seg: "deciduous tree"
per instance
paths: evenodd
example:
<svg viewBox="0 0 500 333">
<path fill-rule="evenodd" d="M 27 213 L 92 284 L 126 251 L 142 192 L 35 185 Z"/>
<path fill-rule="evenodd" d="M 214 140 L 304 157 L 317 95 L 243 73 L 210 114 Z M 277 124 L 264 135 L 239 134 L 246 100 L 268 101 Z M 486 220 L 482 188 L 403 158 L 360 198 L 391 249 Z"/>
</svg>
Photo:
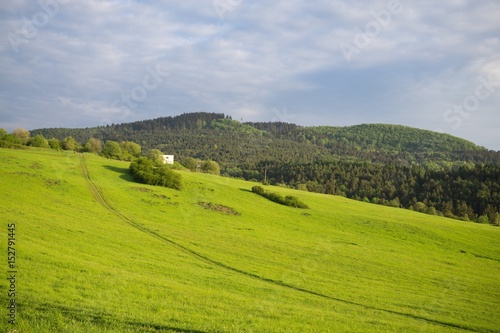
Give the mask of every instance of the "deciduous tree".
<svg viewBox="0 0 500 333">
<path fill-rule="evenodd" d="M 202 166 L 202 170 L 207 173 L 218 175 L 220 174 L 220 167 L 218 163 L 214 161 L 210 160 L 203 162 Z"/>
<path fill-rule="evenodd" d="M 85 151 L 98 154 L 102 153 L 102 151 L 103 149 L 101 140 L 97 138 L 90 138 L 85 145 Z"/>
<path fill-rule="evenodd" d="M 73 137 L 69 136 L 65 138 L 64 138 L 61 143 L 64 150 L 78 151 L 80 149 L 80 145 Z"/>
<path fill-rule="evenodd" d="M 121 149 L 122 155 L 121 159 L 129 161 L 140 156 L 141 152 L 141 146 L 138 144 L 134 142 L 129 141 L 125 141 L 120 143 L 120 147 Z"/>
<path fill-rule="evenodd" d="M 118 159 L 118 160 L 122 158 L 122 151 L 120 146 L 117 142 L 113 141 L 107 141 L 104 148 L 102 152 L 105 157 L 113 159 Z"/>
<path fill-rule="evenodd" d="M 49 145 L 47 140 L 41 134 L 37 134 L 36 136 L 29 139 L 28 144 L 29 145 L 35 147 L 45 148 L 49 148 Z"/>
<path fill-rule="evenodd" d="M 20 139 L 23 144 L 27 144 L 28 141 L 30 137 L 30 133 L 28 130 L 21 128 L 16 128 L 12 133 L 13 135 L 19 139 Z"/>
</svg>

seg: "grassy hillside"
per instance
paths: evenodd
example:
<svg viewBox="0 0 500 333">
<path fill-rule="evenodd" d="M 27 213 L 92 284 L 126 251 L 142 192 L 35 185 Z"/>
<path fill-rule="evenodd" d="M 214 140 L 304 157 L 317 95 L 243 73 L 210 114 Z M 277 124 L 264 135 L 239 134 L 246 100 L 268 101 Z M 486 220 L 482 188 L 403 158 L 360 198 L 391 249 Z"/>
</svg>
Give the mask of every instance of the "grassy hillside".
<svg viewBox="0 0 500 333">
<path fill-rule="evenodd" d="M 0 323 L 0 331 L 35 332 L 454 332 L 500 332 L 500 229 L 354 201 L 345 198 L 272 187 L 273 192 L 300 197 L 311 209 L 295 209 L 277 204 L 250 192 L 255 183 L 183 171 L 184 187 L 182 191 L 136 184 L 128 173 L 128 163 L 103 159 L 97 156 L 42 150 L 19 151 L 0 149 L 0 190 L 2 194 L 1 218 L 3 223 L 2 247 L 7 254 L 7 224 L 16 223 L 17 277 L 17 325 L 9 325 L 5 315 Z M 7 279 L 1 279 L 0 300 L 5 312 L 9 300 Z M 217 205 L 229 207 L 228 211 L 207 209 Z M 5 254 L 3 272 L 9 271 Z"/>
</svg>

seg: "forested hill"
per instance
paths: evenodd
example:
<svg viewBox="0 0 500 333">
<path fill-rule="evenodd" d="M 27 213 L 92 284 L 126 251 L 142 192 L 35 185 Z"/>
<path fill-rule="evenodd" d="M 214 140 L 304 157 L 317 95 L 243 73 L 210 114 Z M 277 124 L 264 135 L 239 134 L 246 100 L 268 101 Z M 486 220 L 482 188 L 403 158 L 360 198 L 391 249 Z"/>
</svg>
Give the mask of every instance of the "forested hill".
<svg viewBox="0 0 500 333">
<path fill-rule="evenodd" d="M 193 113 L 172 117 L 167 117 L 130 123 L 81 129 L 66 129 L 60 128 L 33 130 L 31 134 L 61 140 L 70 136 L 83 145 L 92 137 L 104 141 L 133 141 L 141 145 L 143 152 L 156 148 L 168 154 L 174 154 L 177 161 L 184 162 L 190 157 L 202 160 L 212 160 L 219 163 L 223 175 L 259 181 L 317 192 L 340 195 L 355 199 L 413 209 L 429 213 L 500 224 L 500 152 L 487 150 L 468 141 L 445 134 L 403 126 L 378 124 L 343 127 L 307 127 L 281 122 L 259 123 L 240 123 L 223 114 L 211 113 Z"/>
<path fill-rule="evenodd" d="M 475 162 L 491 164 L 500 164 L 500 152 L 489 151 L 470 142 L 453 136 L 404 126 L 379 124 L 361 125 L 346 127 L 306 127 L 280 122 L 258 123 L 240 123 L 223 114 L 213 113 L 191 113 L 172 117 L 166 117 L 129 123 L 81 129 L 50 128 L 31 131 L 32 135 L 41 134 L 48 138 L 62 139 L 71 136 L 83 144 L 91 137 L 99 138 L 103 141 L 133 141 L 138 143 L 146 150 L 155 148 L 176 154 L 179 158 L 192 157 L 216 160 L 224 167 L 249 166 L 261 161 L 304 162 L 347 160 L 378 162 L 385 163 L 395 161 L 404 164 L 416 163 L 433 167 L 462 162 Z"/>
</svg>

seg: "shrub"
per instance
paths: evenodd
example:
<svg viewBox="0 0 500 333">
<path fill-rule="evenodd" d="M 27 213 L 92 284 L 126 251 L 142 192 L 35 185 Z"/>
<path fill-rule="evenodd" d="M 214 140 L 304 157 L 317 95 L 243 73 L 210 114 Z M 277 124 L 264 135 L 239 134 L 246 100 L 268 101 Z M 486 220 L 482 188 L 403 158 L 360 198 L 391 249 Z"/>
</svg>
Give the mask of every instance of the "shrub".
<svg viewBox="0 0 500 333">
<path fill-rule="evenodd" d="M 185 160 L 184 165 L 185 167 L 192 171 L 196 171 L 198 166 L 198 161 L 195 159 L 191 157 L 190 157 Z"/>
<path fill-rule="evenodd" d="M 2 140 L 12 144 L 18 145 L 22 145 L 23 144 L 21 140 L 15 136 L 11 134 L 8 134 L 3 136 Z"/>
<path fill-rule="evenodd" d="M 489 219 L 487 215 L 482 215 L 478 217 L 477 222 L 480 223 L 487 224 L 489 223 Z"/>
<path fill-rule="evenodd" d="M 62 149 L 61 142 L 58 140 L 54 138 L 52 138 L 48 140 L 48 145 L 49 143 L 50 148 L 57 150 L 58 150 Z"/>
<path fill-rule="evenodd" d="M 220 175 L 220 169 L 221 171 L 220 165 L 216 162 L 211 160 L 203 161 L 195 159 L 195 158 L 190 157 L 183 161 L 184 166 L 188 169 L 194 172 L 196 171 L 200 171 L 204 173 L 212 174 L 216 175 Z"/>
<path fill-rule="evenodd" d="M 13 142 L 9 140 L 1 140 L 0 138 L 0 148 L 18 149 L 23 150 L 21 149 L 26 149 L 28 148 L 22 145 L 23 144 Z"/>
<path fill-rule="evenodd" d="M 118 142 L 112 141 L 107 141 L 102 152 L 103 155 L 108 158 L 120 160 L 122 156 L 122 150 Z"/>
<path fill-rule="evenodd" d="M 253 187 L 252 188 L 252 192 L 257 194 L 261 195 L 265 192 L 264 188 L 263 188 L 260 186 L 255 186 Z"/>
<path fill-rule="evenodd" d="M 85 145 L 84 150 L 91 153 L 99 154 L 101 153 L 103 149 L 101 140 L 97 138 L 90 138 Z"/>
<path fill-rule="evenodd" d="M 119 144 L 119 145 L 121 149 L 121 159 L 123 160 L 130 161 L 140 156 L 141 152 L 141 147 L 138 143 L 128 141 L 124 141 Z"/>
<path fill-rule="evenodd" d="M 293 207 L 298 208 L 306 209 L 309 208 L 306 204 L 300 201 L 297 197 L 291 196 L 286 196 L 285 199 L 285 205 Z"/>
<path fill-rule="evenodd" d="M 163 152 L 157 149 L 152 149 L 148 151 L 146 155 L 149 159 L 153 160 L 154 164 L 158 166 L 160 166 L 164 164 L 163 161 Z"/>
<path fill-rule="evenodd" d="M 210 160 L 209 160 L 202 163 L 201 167 L 203 171 L 203 172 L 216 175 L 220 175 L 220 167 L 218 163 L 214 161 Z"/>
<path fill-rule="evenodd" d="M 294 196 L 288 196 L 284 197 L 278 193 L 267 191 L 260 186 L 252 186 L 252 192 L 259 195 L 264 197 L 271 201 L 275 202 L 279 204 L 291 207 L 305 209 L 310 208 L 298 198 Z"/>
<path fill-rule="evenodd" d="M 40 134 L 39 134 L 34 137 L 30 138 L 28 142 L 28 145 L 35 147 L 44 148 L 49 148 L 49 145 L 47 140 Z"/>
<path fill-rule="evenodd" d="M 175 189 L 180 190 L 182 189 L 182 179 L 181 175 L 171 170 L 168 166 L 164 165 L 156 168 L 155 161 L 146 157 L 140 157 L 130 164 L 130 169 L 132 174 L 135 180 L 145 184 L 161 186 Z"/>
<path fill-rule="evenodd" d="M 73 137 L 69 136 L 65 138 L 64 138 L 61 143 L 64 150 L 78 151 L 80 149 L 80 145 L 78 143 Z"/>
<path fill-rule="evenodd" d="M 30 137 L 30 133 L 28 130 L 21 128 L 16 128 L 11 134 L 20 140 L 21 140 L 22 144 L 27 144 Z"/>
</svg>

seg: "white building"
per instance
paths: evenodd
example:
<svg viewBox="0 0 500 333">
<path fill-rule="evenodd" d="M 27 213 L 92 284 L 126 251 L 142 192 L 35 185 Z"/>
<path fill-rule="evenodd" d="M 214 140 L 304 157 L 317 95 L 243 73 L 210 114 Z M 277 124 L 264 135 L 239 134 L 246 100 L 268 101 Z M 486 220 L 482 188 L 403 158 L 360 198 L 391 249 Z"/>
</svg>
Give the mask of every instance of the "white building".
<svg viewBox="0 0 500 333">
<path fill-rule="evenodd" d="M 163 163 L 166 164 L 174 164 L 174 155 L 165 155 L 161 156 L 163 157 Z"/>
</svg>

